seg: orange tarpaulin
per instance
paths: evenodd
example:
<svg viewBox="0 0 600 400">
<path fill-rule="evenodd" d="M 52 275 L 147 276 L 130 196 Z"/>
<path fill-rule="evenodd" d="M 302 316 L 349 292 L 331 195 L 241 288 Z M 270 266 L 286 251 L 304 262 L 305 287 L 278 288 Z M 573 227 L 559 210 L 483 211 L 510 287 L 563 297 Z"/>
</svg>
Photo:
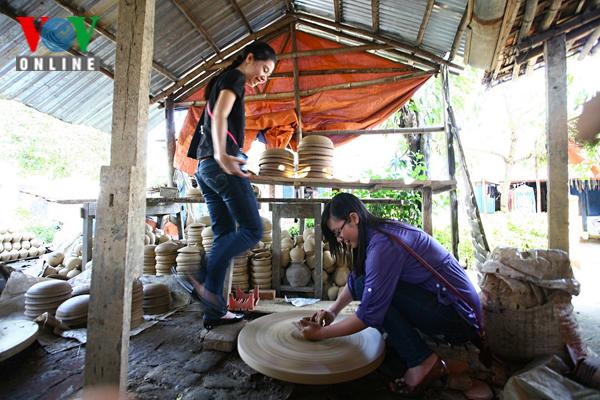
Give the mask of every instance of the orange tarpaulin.
<svg viewBox="0 0 600 400">
<path fill-rule="evenodd" d="M 347 89 L 338 89 L 301 96 L 300 100 L 303 132 L 310 132 L 322 130 L 350 130 L 374 128 L 403 106 L 431 75 L 428 74 L 400 81 Z M 417 71 L 413 68 L 367 53 L 361 52 L 298 57 L 298 63 L 300 74 L 299 82 L 300 92 L 342 83 L 359 82 L 410 74 Z M 285 99 L 252 101 L 246 99 L 246 127 L 244 149 L 248 150 L 260 131 L 264 134 L 268 148 L 296 147 L 294 133 L 298 123 L 295 111 L 294 96 Z M 195 172 L 197 161 L 185 156 L 203 107 L 191 107 L 179 135 L 174 162 L 175 167 L 191 175 Z M 263 93 L 271 94 L 294 92 L 293 77 L 273 77 L 266 84 L 256 88 L 246 87 L 246 96 Z M 297 32 L 297 51 L 301 51 L 345 47 L 338 43 L 302 32 Z M 345 73 L 302 76 L 302 72 L 347 69 L 399 68 L 405 67 L 402 72 L 375 72 Z M 269 42 L 279 55 L 292 52 L 288 33 L 284 33 Z M 275 73 L 293 72 L 292 59 L 283 59 L 276 64 Z M 204 87 L 189 97 L 185 101 L 204 101 Z M 351 140 L 357 136 L 333 136 L 332 139 L 336 145 Z"/>
</svg>

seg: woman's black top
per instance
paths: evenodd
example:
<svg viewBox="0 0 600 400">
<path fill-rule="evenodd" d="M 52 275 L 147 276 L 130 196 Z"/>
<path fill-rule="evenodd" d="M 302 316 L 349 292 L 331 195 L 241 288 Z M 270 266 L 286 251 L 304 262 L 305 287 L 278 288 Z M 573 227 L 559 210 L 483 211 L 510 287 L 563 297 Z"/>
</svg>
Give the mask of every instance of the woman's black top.
<svg viewBox="0 0 600 400">
<path fill-rule="evenodd" d="M 236 98 L 231 111 L 227 119 L 227 127 L 228 131 L 226 143 L 226 153 L 235 157 L 243 145 L 244 141 L 245 121 L 244 96 L 245 90 L 245 76 L 237 69 L 232 70 L 226 71 L 219 76 L 213 86 L 206 106 L 202 117 L 198 123 L 188 151 L 188 157 L 199 159 L 214 155 L 213 143 L 211 134 L 212 114 L 213 108 L 221 90 L 226 89 L 230 90 L 235 93 Z"/>
</svg>

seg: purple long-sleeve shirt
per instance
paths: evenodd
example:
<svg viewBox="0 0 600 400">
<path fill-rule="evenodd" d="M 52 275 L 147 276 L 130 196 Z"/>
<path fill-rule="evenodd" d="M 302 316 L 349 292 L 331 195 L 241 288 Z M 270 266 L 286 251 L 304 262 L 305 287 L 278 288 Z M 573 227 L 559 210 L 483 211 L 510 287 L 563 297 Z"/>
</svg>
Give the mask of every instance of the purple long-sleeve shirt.
<svg viewBox="0 0 600 400">
<path fill-rule="evenodd" d="M 463 319 L 479 330 L 478 320 L 481 320 L 481 307 L 478 295 L 464 270 L 453 256 L 433 238 L 422 230 L 403 223 L 383 224 L 379 229 L 397 237 L 409 246 L 426 261 L 475 306 L 476 310 L 453 295 L 433 274 L 402 247 L 382 233 L 370 228 L 367 233 L 367 241 L 365 267 L 365 284 L 360 306 L 356 312 L 357 317 L 368 326 L 376 327 L 381 326 L 393 298 L 397 285 L 400 281 L 419 286 L 437 295 L 438 301 L 445 305 L 451 304 Z M 349 275 L 348 281 L 349 289 L 353 288 L 354 281 L 357 277 L 354 272 Z"/>
</svg>

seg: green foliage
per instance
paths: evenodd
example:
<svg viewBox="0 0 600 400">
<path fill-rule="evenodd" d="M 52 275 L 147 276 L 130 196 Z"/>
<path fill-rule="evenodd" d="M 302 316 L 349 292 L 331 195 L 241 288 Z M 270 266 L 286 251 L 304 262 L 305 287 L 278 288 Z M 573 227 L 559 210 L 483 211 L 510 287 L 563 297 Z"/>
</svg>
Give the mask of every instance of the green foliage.
<svg viewBox="0 0 600 400">
<path fill-rule="evenodd" d="M 468 267 L 474 265 L 475 258 L 474 257 L 474 250 L 471 244 L 470 235 L 466 228 L 465 224 L 462 224 L 459 228 L 459 234 L 458 257 L 461 264 Z M 433 237 L 447 250 L 451 253 L 452 251 L 452 244 L 451 227 L 448 225 L 443 227 L 434 227 L 433 232 Z"/>
<path fill-rule="evenodd" d="M 59 229 L 60 225 L 59 221 L 50 221 L 42 222 L 34 219 L 30 210 L 20 207 L 15 210 L 16 215 L 22 223 L 22 230 L 24 231 L 33 233 L 34 235 L 45 243 L 52 243 L 55 236 Z"/>
<path fill-rule="evenodd" d="M 288 231 L 293 238 L 299 234 L 299 229 L 297 225 L 294 225 L 289 228 L 288 227 Z"/>
</svg>

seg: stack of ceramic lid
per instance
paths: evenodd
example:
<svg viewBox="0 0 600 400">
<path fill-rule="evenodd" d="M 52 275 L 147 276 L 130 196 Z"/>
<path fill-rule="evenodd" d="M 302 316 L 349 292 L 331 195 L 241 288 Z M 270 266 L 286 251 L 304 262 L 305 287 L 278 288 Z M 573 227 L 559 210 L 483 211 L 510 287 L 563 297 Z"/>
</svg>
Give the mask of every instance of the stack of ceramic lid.
<svg viewBox="0 0 600 400">
<path fill-rule="evenodd" d="M 286 149 L 266 149 L 261 155 L 259 159 L 259 175 L 279 177 L 294 177 L 294 154 Z"/>
<path fill-rule="evenodd" d="M 271 246 L 272 242 L 272 225 L 271 221 L 267 218 L 265 217 L 261 217 L 262 222 L 263 226 L 263 235 L 260 241 L 264 243 L 264 246 L 268 248 Z"/>
<path fill-rule="evenodd" d="M 202 234 L 201 236 L 202 231 L 205 227 L 206 224 L 195 222 L 188 226 L 187 231 L 187 243 L 195 245 L 202 245 Z"/>
<path fill-rule="evenodd" d="M 156 275 L 167 275 L 171 274 L 170 268 L 176 265 L 177 250 L 182 246 L 178 242 L 172 241 L 168 241 L 161 244 L 157 245 L 155 249 L 156 257 L 155 256 L 156 262 Z"/>
<path fill-rule="evenodd" d="M 155 283 L 143 285 L 143 306 L 144 314 L 160 314 L 170 311 L 171 297 L 169 289 L 165 284 Z"/>
<path fill-rule="evenodd" d="M 155 251 L 156 245 L 145 245 L 144 248 L 143 274 L 148 275 L 156 275 L 156 255 Z"/>
<path fill-rule="evenodd" d="M 333 143 L 330 139 L 324 136 L 314 135 L 303 137 L 298 147 L 298 176 L 310 178 L 331 178 L 333 174 L 333 152 L 334 148 Z"/>
<path fill-rule="evenodd" d="M 209 226 L 208 226 L 203 229 L 201 234 L 202 236 L 202 245 L 204 249 L 207 254 L 209 253 L 213 243 L 213 232 L 211 227 Z"/>
<path fill-rule="evenodd" d="M 66 325 L 70 328 L 85 327 L 87 323 L 88 308 L 90 296 L 89 294 L 85 294 L 68 299 L 60 305 L 56 311 L 56 318 L 62 323 Z"/>
<path fill-rule="evenodd" d="M 272 256 L 270 251 L 266 250 L 261 252 L 255 253 L 251 258 L 251 278 L 253 287 L 259 287 L 259 289 L 270 289 L 272 284 Z"/>
<path fill-rule="evenodd" d="M 71 297 L 73 297 L 90 293 L 90 284 L 82 284 L 73 287 Z"/>
<path fill-rule="evenodd" d="M 25 294 L 25 316 L 33 319 L 42 314 L 47 312 L 53 315 L 62 302 L 70 298 L 72 291 L 72 287 L 68 282 L 60 280 L 47 280 L 36 284 L 29 288 Z"/>
<path fill-rule="evenodd" d="M 177 274 L 185 276 L 194 276 L 199 272 L 203 254 L 205 253 L 202 247 L 193 245 L 189 245 L 179 249 L 178 254 L 176 259 L 177 267 L 176 265 Z"/>
<path fill-rule="evenodd" d="M 232 281 L 232 289 L 240 288 L 242 290 L 248 290 L 249 288 L 248 262 L 248 257 L 253 253 L 249 251 L 241 255 L 234 258 Z"/>
<path fill-rule="evenodd" d="M 144 313 L 143 306 L 144 295 L 143 292 L 143 285 L 139 279 L 135 279 L 133 282 L 132 292 L 131 313 L 130 327 L 134 328 L 138 326 L 144 322 L 143 313 Z"/>
</svg>

